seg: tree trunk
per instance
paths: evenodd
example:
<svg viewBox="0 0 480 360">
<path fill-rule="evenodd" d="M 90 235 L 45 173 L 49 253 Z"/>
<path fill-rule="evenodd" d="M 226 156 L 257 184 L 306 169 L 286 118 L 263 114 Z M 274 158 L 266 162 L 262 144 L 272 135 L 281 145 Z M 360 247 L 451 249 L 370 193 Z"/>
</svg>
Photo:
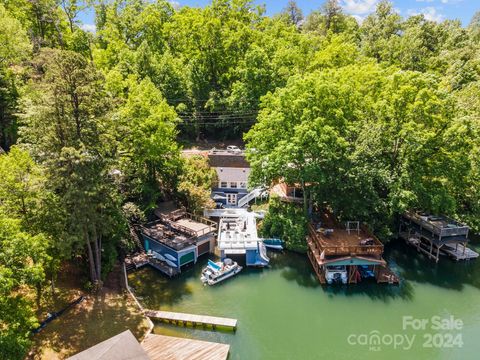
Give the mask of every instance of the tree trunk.
<svg viewBox="0 0 480 360">
<path fill-rule="evenodd" d="M 55 277 L 52 273 L 51 280 L 51 284 L 52 296 L 55 296 L 55 282 L 54 277 Z"/>
<path fill-rule="evenodd" d="M 307 195 L 305 187 L 305 183 L 303 179 L 301 181 L 301 185 L 303 198 L 303 202 L 304 214 L 307 215 L 308 213 L 308 202 Z"/>
<path fill-rule="evenodd" d="M 40 282 L 36 284 L 36 303 L 38 308 L 40 308 L 40 303 L 42 292 L 42 285 Z"/>
<path fill-rule="evenodd" d="M 96 275 L 95 264 L 95 262 L 91 246 L 89 237 L 87 232 L 85 236 L 86 236 L 86 241 L 88 253 L 89 262 L 90 276 L 92 283 L 94 284 L 96 283 L 98 279 Z"/>
<path fill-rule="evenodd" d="M 95 268 L 96 270 L 97 280 L 100 281 L 101 279 L 101 239 L 98 237 L 95 225 L 93 228 L 94 246 L 95 258 L 96 264 Z"/>
</svg>

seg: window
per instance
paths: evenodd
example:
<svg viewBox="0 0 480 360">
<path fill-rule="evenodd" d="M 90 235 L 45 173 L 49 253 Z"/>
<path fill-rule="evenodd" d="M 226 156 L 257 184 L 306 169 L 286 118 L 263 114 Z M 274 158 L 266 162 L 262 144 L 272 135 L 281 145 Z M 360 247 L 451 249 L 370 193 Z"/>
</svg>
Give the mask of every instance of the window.
<svg viewBox="0 0 480 360">
<path fill-rule="evenodd" d="M 244 189 L 248 188 L 247 187 L 247 186 L 246 182 L 240 182 L 239 184 L 239 188 Z"/>
<path fill-rule="evenodd" d="M 226 182 L 221 182 L 220 185 L 221 188 L 227 188 L 228 187 L 228 183 Z"/>
<path fill-rule="evenodd" d="M 237 188 L 237 183 L 235 182 L 230 182 L 230 188 Z"/>
<path fill-rule="evenodd" d="M 237 203 L 237 194 L 226 194 L 227 200 L 227 204 L 230 205 L 236 205 Z"/>
</svg>

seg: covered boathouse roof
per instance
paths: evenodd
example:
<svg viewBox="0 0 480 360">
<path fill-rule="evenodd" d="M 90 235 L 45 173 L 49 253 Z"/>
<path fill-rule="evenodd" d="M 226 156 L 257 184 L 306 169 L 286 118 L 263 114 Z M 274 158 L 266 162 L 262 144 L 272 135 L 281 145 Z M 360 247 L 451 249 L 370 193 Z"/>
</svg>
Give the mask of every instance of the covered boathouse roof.
<svg viewBox="0 0 480 360">
<path fill-rule="evenodd" d="M 151 360 L 147 353 L 138 342 L 129 329 L 83 351 L 69 358 L 69 360 L 144 360 Z"/>
</svg>

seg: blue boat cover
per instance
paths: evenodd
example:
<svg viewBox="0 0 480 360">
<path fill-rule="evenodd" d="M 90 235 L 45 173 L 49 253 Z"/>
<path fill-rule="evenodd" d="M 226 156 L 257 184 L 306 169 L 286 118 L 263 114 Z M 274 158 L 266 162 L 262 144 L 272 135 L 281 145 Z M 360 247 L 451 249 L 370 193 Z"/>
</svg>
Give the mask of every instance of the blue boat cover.
<svg viewBox="0 0 480 360">
<path fill-rule="evenodd" d="M 222 268 L 215 263 L 209 259 L 208 262 L 208 266 L 217 271 L 221 269 Z"/>
</svg>

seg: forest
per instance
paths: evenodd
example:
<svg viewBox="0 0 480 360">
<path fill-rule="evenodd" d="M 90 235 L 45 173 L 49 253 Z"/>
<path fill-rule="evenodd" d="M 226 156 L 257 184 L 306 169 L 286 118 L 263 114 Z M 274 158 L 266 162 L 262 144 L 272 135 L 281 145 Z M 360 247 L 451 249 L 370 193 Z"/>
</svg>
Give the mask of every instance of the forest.
<svg viewBox="0 0 480 360">
<path fill-rule="evenodd" d="M 296 238 L 311 206 L 328 204 L 339 217 L 367 221 L 385 242 L 393 236 L 396 216 L 407 209 L 416 208 L 447 214 L 480 229 L 480 11 L 466 27 L 456 20 L 430 21 L 421 15 L 402 18 L 388 0 L 379 1 L 376 11 L 360 22 L 345 13 L 337 0 L 318 1 L 318 9 L 305 16 L 292 0 L 279 15 L 265 16 L 265 8 L 247 0 L 214 0 L 204 8 L 177 6 L 168 1 L 126 0 L 3 0 L 0 4 L 0 148 L 0 294 L 0 346 L 3 359 L 22 359 L 31 344 L 30 331 L 37 323 L 34 303 L 21 295 L 32 291 L 38 304 L 47 286 L 54 286 L 61 262 L 80 257 L 91 290 L 98 289 L 120 255 L 130 252 L 129 224 L 147 217 L 160 199 L 175 198 L 196 212 L 207 202 L 213 177 L 205 161 L 182 159 L 181 148 L 206 140 L 244 139 L 252 170 L 251 183 L 265 187 L 280 179 L 301 186 L 305 197 L 303 210 L 283 209 L 274 201 L 268 227 L 275 232 L 290 232 Z M 80 12 L 94 8 L 96 31 L 87 31 L 79 19 Z"/>
</svg>

